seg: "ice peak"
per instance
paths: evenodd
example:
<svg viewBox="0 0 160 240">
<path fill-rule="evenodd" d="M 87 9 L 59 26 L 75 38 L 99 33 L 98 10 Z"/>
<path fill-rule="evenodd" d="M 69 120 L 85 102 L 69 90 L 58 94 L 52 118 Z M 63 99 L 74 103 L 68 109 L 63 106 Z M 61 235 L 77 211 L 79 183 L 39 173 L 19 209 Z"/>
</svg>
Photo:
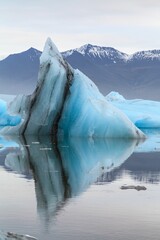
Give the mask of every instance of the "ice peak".
<svg viewBox="0 0 160 240">
<path fill-rule="evenodd" d="M 118 92 L 112 91 L 106 96 L 107 101 L 112 102 L 113 101 L 117 101 L 122 102 L 126 101 L 124 97 L 120 94 Z"/>
<path fill-rule="evenodd" d="M 61 59 L 62 57 L 58 49 L 51 39 L 51 38 L 48 37 L 45 43 L 45 45 L 43 51 L 43 52 L 40 59 L 41 59 L 41 63 L 43 62 L 47 62 L 46 61 L 47 58 L 48 60 L 53 57 L 57 57 L 57 58 Z"/>
<path fill-rule="evenodd" d="M 52 38 L 48 37 L 45 44 L 43 52 L 46 53 L 48 53 L 51 57 L 52 55 L 52 57 L 56 55 L 61 56 L 61 55 L 58 49 L 51 39 Z"/>
</svg>

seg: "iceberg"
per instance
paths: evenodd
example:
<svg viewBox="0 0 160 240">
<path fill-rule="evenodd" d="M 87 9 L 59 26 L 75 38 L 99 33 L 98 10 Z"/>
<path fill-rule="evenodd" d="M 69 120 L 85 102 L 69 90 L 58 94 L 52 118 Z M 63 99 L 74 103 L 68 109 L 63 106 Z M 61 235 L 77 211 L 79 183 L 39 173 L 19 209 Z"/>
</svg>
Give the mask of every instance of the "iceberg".
<svg viewBox="0 0 160 240">
<path fill-rule="evenodd" d="M 0 99 L 6 102 L 8 106 L 12 101 L 13 101 L 16 96 L 14 95 L 12 95 L 0 94 Z"/>
<path fill-rule="evenodd" d="M 1 128 L 5 126 L 15 126 L 19 124 L 21 120 L 20 116 L 12 116 L 7 113 L 7 104 L 4 100 L 0 99 L 0 128 Z"/>
<path fill-rule="evenodd" d="M 123 96 L 116 92 L 110 92 L 106 97 L 106 99 L 109 103 L 110 102 L 116 107 L 126 114 L 131 121 L 139 128 L 141 129 L 146 128 L 160 128 L 160 102 L 147 100 L 137 99 L 130 100 L 126 100 Z"/>
<path fill-rule="evenodd" d="M 106 101 L 105 97 L 101 94 L 95 84 L 87 77 L 78 70 L 75 70 L 65 61 L 52 41 L 48 39 L 45 45 L 44 50 L 40 58 L 40 68 L 37 86 L 32 95 L 26 96 L 19 96 L 9 105 L 9 113 L 20 114 L 22 121 L 18 126 L 6 128 L 1 130 L 1 134 L 35 135 L 51 135 L 55 141 L 60 137 L 89 137 L 96 138 L 94 137 L 105 138 L 107 137 L 112 138 L 144 138 L 145 136 L 128 118 L 124 113 Z"/>
</svg>

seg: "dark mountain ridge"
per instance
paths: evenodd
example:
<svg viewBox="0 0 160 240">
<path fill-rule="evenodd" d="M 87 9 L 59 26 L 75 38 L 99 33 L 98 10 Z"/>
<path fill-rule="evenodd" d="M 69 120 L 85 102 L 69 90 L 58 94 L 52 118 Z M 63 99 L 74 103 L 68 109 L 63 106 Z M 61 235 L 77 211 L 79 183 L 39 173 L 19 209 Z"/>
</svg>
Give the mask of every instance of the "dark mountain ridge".
<svg viewBox="0 0 160 240">
<path fill-rule="evenodd" d="M 159 92 L 160 86 L 160 50 L 156 50 L 142 51 L 129 55 L 110 47 L 103 47 L 87 44 L 79 48 L 66 51 L 62 53 L 64 58 L 75 68 L 77 68 L 86 74 L 90 78 L 93 80 L 103 94 L 106 95 L 111 91 L 118 91 L 126 98 L 143 98 L 147 99 L 160 100 L 160 96 Z M 38 77 L 39 59 L 41 52 L 33 48 L 31 48 L 26 51 L 18 54 L 9 55 L 6 59 L 0 61 L 0 71 L 1 93 L 12 94 L 16 94 L 23 93 L 27 94 L 33 91 Z"/>
<path fill-rule="evenodd" d="M 0 93 L 9 94 L 31 93 L 35 87 L 38 75 L 39 64 L 39 60 L 41 53 L 41 52 L 36 49 L 32 48 L 28 49 L 28 50 L 21 53 L 14 54 L 10 55 L 6 58 L 0 61 L 0 78 L 1 88 Z"/>
</svg>

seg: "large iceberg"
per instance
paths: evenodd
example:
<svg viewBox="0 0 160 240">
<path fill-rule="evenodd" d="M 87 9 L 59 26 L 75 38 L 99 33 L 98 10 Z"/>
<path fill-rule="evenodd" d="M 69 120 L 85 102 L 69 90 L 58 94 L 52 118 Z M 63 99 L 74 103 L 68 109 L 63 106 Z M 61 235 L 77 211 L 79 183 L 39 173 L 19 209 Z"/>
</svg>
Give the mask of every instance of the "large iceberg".
<svg viewBox="0 0 160 240">
<path fill-rule="evenodd" d="M 118 108 L 125 113 L 132 122 L 139 128 L 160 128 L 160 102 L 152 101 L 148 100 L 136 99 L 130 100 L 126 100 L 123 96 L 116 92 L 111 92 L 106 96 L 106 100 L 109 102 L 111 102 L 114 106 Z"/>
<path fill-rule="evenodd" d="M 40 67 L 37 87 L 31 96 L 20 96 L 16 98 L 10 106 L 10 112 L 20 114 L 22 119 L 21 124 L 14 128 L 7 128 L 2 130 L 2 134 L 37 135 L 52 135 L 55 141 L 59 136 L 72 137 L 97 137 L 104 138 L 108 137 L 113 138 L 144 138 L 144 134 L 138 129 L 135 126 L 124 113 L 106 101 L 105 97 L 100 92 L 93 82 L 78 70 L 74 70 L 63 58 L 56 47 L 49 38 L 46 42 L 43 52 L 40 59 Z"/>
</svg>

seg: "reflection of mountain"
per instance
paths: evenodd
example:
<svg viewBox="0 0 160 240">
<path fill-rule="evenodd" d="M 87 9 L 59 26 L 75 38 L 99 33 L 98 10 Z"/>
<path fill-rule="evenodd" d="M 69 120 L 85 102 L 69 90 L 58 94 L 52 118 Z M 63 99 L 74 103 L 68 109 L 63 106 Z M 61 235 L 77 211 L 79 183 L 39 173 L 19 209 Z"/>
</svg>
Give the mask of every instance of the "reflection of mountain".
<svg viewBox="0 0 160 240">
<path fill-rule="evenodd" d="M 38 212 L 45 221 L 50 220 L 51 217 L 56 215 L 57 213 L 66 202 L 69 197 L 76 196 L 84 191 L 93 183 L 97 181 L 98 177 L 102 175 L 106 172 L 109 172 L 120 166 L 133 152 L 137 142 L 128 140 L 100 140 L 94 141 L 92 140 L 70 139 L 70 141 L 62 141 L 57 144 L 59 145 L 54 144 L 47 138 L 43 137 L 39 139 L 35 137 L 28 137 L 25 139 L 15 139 L 20 146 L 21 154 L 11 153 L 6 157 L 5 164 L 12 169 L 22 174 L 32 171 L 35 182 L 35 188 L 37 200 L 37 204 Z"/>
<path fill-rule="evenodd" d="M 160 181 L 160 157 L 159 153 L 156 152 L 152 153 L 135 153 L 126 160 L 120 167 L 109 173 L 105 173 L 103 176 L 98 179 L 98 181 L 103 182 L 109 182 L 113 181 L 118 178 L 119 178 L 124 174 L 122 173 L 126 172 L 134 179 L 138 181 L 153 183 L 159 183 Z"/>
</svg>

